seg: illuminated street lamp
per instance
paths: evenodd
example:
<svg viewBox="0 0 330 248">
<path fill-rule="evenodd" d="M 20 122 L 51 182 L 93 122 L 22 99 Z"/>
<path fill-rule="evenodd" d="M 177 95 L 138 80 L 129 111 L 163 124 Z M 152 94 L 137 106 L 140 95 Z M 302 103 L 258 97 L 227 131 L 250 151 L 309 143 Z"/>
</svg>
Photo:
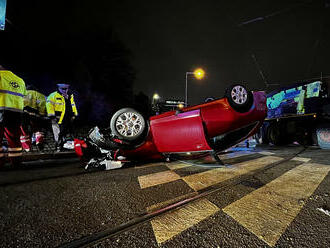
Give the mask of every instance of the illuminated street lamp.
<svg viewBox="0 0 330 248">
<path fill-rule="evenodd" d="M 181 109 L 185 106 L 181 103 L 176 106 L 180 109 Z"/>
<path fill-rule="evenodd" d="M 154 93 L 153 98 L 154 101 L 156 101 L 160 99 L 159 95 L 156 93 Z"/>
<path fill-rule="evenodd" d="M 199 68 L 197 69 L 192 72 L 186 72 L 186 76 L 185 93 L 185 106 L 189 105 L 188 104 L 188 88 L 187 86 L 188 82 L 188 75 L 194 75 L 195 78 L 199 80 L 203 78 L 204 78 L 205 74 L 205 71 L 203 69 Z"/>
<path fill-rule="evenodd" d="M 159 102 L 160 96 L 156 93 L 154 93 L 152 99 L 152 108 L 154 112 L 155 110 L 156 114 L 157 115 L 158 115 L 160 110 L 159 106 Z"/>
<path fill-rule="evenodd" d="M 205 75 L 205 71 L 203 69 L 199 68 L 197 69 L 193 72 L 194 76 L 198 79 L 202 79 L 204 76 Z"/>
</svg>

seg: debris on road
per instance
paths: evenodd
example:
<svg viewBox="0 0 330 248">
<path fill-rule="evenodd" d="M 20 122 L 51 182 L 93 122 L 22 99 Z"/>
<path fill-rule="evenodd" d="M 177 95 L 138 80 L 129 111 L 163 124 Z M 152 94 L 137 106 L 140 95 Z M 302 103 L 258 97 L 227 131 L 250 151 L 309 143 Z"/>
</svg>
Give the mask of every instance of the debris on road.
<svg viewBox="0 0 330 248">
<path fill-rule="evenodd" d="M 315 209 L 317 210 L 329 216 L 330 216 L 330 211 L 326 209 L 325 209 L 323 207 Z"/>
</svg>

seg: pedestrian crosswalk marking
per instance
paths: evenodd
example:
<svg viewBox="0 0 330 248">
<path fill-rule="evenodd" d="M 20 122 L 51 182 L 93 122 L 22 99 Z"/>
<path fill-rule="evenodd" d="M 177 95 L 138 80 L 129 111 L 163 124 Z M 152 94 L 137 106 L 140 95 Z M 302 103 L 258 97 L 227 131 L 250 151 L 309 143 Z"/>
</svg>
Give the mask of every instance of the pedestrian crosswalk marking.
<svg viewBox="0 0 330 248">
<path fill-rule="evenodd" d="M 275 154 L 273 152 L 263 151 L 261 152 L 258 153 L 260 154 L 268 156 L 273 155 Z"/>
<path fill-rule="evenodd" d="M 224 208 L 223 211 L 232 217 L 241 224 L 268 244 L 274 246 L 279 238 L 301 209 L 305 200 L 311 195 L 319 184 L 327 174 L 330 169 L 329 166 L 308 163 L 311 159 L 300 157 L 291 159 L 294 161 L 305 163 L 287 172 L 280 177 L 247 195 L 241 199 Z M 261 169 L 273 163 L 283 160 L 281 157 L 267 155 L 267 156 L 235 164 L 229 168 L 218 168 L 191 175 L 185 177 L 181 177 L 173 171 L 179 169 L 187 167 L 192 165 L 178 162 L 165 165 L 171 170 L 138 177 L 141 188 L 146 188 L 182 179 L 194 190 L 197 191 L 235 177 Z M 157 243 L 161 244 L 212 215 L 219 210 L 217 206 L 205 199 L 189 204 L 179 209 L 155 218 L 151 222 Z M 168 201 L 156 204 L 147 208 L 149 212 L 172 203 L 174 199 Z M 180 195 L 177 200 L 181 199 Z M 307 178 L 307 182 L 303 180 Z"/>
<path fill-rule="evenodd" d="M 160 172 L 142 176 L 139 176 L 138 179 L 140 186 L 142 189 L 170 182 L 175 181 L 181 178 L 180 176 L 173 171 L 169 170 L 161 172 Z"/>
<path fill-rule="evenodd" d="M 202 199 L 191 203 L 181 208 L 172 211 L 163 215 L 154 218 L 151 222 L 154 233 L 156 239 L 158 244 L 160 244 L 170 239 L 191 227 L 195 225 L 201 221 L 211 216 L 220 210 L 218 207 L 206 199 Z"/>
<path fill-rule="evenodd" d="M 155 204 L 149 207 L 147 207 L 147 212 L 152 213 L 150 212 L 156 211 L 156 210 L 176 203 L 186 199 L 189 198 L 196 196 L 199 193 L 194 191 L 194 192 L 189 193 L 184 195 L 181 195 L 179 196 L 166 201 Z"/>
<path fill-rule="evenodd" d="M 224 154 L 219 154 L 219 157 L 222 159 L 231 159 L 240 157 L 249 155 L 254 154 L 257 152 L 249 151 L 240 151 L 238 152 L 231 152 Z"/>
<path fill-rule="evenodd" d="M 194 165 L 186 163 L 180 162 L 173 162 L 165 165 L 171 170 L 172 171 L 168 171 L 155 173 L 147 175 L 139 176 L 138 179 L 141 189 L 146 188 L 154 186 L 165 183 L 171 182 L 177 180 L 181 178 L 179 175 L 174 172 L 170 172 L 176 170 L 193 166 Z M 240 154 L 234 154 L 234 156 L 230 156 L 230 158 L 235 158 L 245 156 L 251 154 L 243 153 L 244 154 L 238 153 Z M 155 164 L 150 164 L 143 167 L 144 168 L 158 166 L 163 165 L 160 163 L 153 163 Z M 220 168 L 222 169 L 220 173 L 226 173 L 225 168 Z M 193 174 L 196 175 L 202 174 L 200 173 L 198 174 Z M 269 159 L 272 160 L 272 158 Z M 189 179 L 186 180 L 189 181 Z M 226 156 L 228 155 L 223 155 Z"/>
<path fill-rule="evenodd" d="M 330 170 L 330 166 L 311 163 L 306 163 L 296 167 L 262 187 L 254 191 L 224 208 L 223 211 L 234 219 L 269 245 L 274 246 L 282 234 L 301 210 L 305 202 L 313 193 L 318 186 L 326 176 Z"/>
<path fill-rule="evenodd" d="M 224 154 L 220 154 L 218 155 L 222 160 L 229 159 L 233 159 L 241 157 L 246 156 L 253 154 L 255 154 L 255 152 L 245 151 L 243 152 L 237 152 Z M 166 165 L 169 169 L 174 170 L 180 169 L 193 166 L 194 164 L 193 162 L 189 163 L 190 162 L 173 162 Z M 216 164 L 216 161 L 215 162 Z"/>
<path fill-rule="evenodd" d="M 164 163 L 162 162 L 160 163 L 152 163 L 144 165 L 143 166 L 139 165 L 134 167 L 136 169 L 142 169 L 151 167 L 155 167 L 164 165 Z"/>
<path fill-rule="evenodd" d="M 262 168 L 269 164 L 282 160 L 284 159 L 279 157 L 273 156 L 264 157 L 252 160 L 239 163 L 234 165 L 230 168 L 219 168 L 211 170 L 206 171 L 201 173 L 190 175 L 182 178 L 191 188 L 197 191 L 216 184 L 235 177 L 239 176 L 258 169 Z"/>
<path fill-rule="evenodd" d="M 299 157 L 295 157 L 291 159 L 294 161 L 304 162 L 305 163 L 310 161 L 312 159 L 310 158 Z"/>
<path fill-rule="evenodd" d="M 282 158 L 273 156 L 268 156 L 236 164 L 232 167 L 228 168 L 223 168 L 225 167 L 209 170 L 204 172 L 191 175 L 182 178 L 189 186 L 196 191 L 213 185 L 221 182 L 235 177 L 249 172 L 255 170 L 262 168 L 268 164 L 282 160 Z M 175 181 L 181 178 L 181 177 L 172 170 L 174 170 L 188 167 L 193 165 L 182 163 L 174 163 L 166 165 L 172 171 L 168 171 L 160 172 L 141 176 L 137 177 L 141 188 L 146 188 L 170 182 Z"/>
<path fill-rule="evenodd" d="M 179 162 L 181 163 L 172 163 L 165 165 L 171 170 L 175 170 L 184 168 L 192 166 L 191 164 L 185 163 Z"/>
</svg>

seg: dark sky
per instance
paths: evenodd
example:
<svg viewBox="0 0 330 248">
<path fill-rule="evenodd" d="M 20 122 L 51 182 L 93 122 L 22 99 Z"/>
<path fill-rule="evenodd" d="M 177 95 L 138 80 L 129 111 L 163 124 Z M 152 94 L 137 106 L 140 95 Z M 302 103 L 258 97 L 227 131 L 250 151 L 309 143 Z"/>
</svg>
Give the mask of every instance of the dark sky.
<svg viewBox="0 0 330 248">
<path fill-rule="evenodd" d="M 82 34 L 88 30 L 96 33 L 112 27 L 133 55 L 132 63 L 137 73 L 134 88 L 135 92 L 142 91 L 151 97 L 155 91 L 164 99 L 169 98 L 184 99 L 185 72 L 201 67 L 205 69 L 207 76 L 204 80 L 189 79 L 189 103 L 199 103 L 209 96 L 222 97 L 227 86 L 236 82 L 244 83 L 253 90 L 266 89 L 251 54 L 254 54 L 268 82 L 285 85 L 296 80 L 317 77 L 322 73 L 330 76 L 330 46 L 329 34 L 330 26 L 330 8 L 326 8 L 326 1 L 290 1 L 259 0 L 241 1 L 201 0 L 180 1 L 176 0 L 156 1 L 123 0 L 119 1 L 103 0 L 66 0 L 20 1 L 10 0 L 7 5 L 8 17 L 16 27 L 32 36 L 53 40 L 71 34 Z M 259 17 L 268 17 L 242 26 L 239 24 Z"/>
</svg>

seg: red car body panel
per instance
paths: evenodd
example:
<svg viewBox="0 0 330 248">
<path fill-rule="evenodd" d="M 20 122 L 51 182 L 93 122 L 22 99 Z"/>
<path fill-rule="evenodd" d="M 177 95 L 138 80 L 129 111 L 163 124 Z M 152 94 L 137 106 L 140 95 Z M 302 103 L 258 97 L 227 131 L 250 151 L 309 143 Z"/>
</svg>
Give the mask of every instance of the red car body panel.
<svg viewBox="0 0 330 248">
<path fill-rule="evenodd" d="M 208 143 L 206 139 L 205 132 L 203 125 L 203 121 L 200 113 L 200 109 L 189 111 L 184 111 L 183 113 L 173 114 L 165 117 L 154 119 L 150 121 L 151 130 L 153 134 L 153 139 L 157 148 L 159 152 L 163 153 L 186 152 L 190 152 L 208 150 L 212 150 Z"/>
<path fill-rule="evenodd" d="M 135 159 L 154 160 L 165 158 L 164 157 L 157 149 L 153 140 L 152 133 L 150 130 L 145 141 L 142 145 L 135 147 L 137 148 L 125 150 L 121 150 L 121 155 L 126 156 L 124 157 Z"/>
</svg>

